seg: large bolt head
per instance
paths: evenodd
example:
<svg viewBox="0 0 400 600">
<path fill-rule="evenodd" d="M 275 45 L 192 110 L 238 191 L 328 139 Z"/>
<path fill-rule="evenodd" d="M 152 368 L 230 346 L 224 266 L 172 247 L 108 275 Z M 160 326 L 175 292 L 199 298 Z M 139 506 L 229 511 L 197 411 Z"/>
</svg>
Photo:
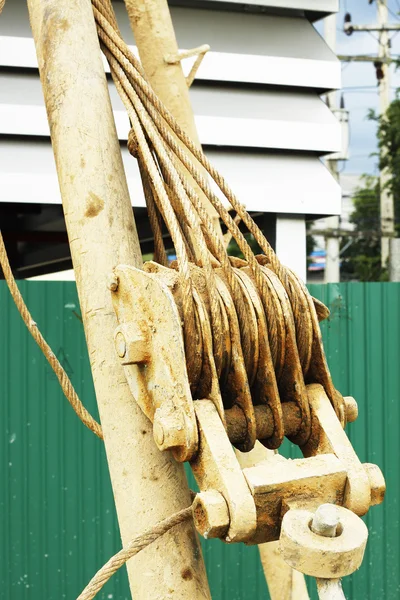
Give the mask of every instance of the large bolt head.
<svg viewBox="0 0 400 600">
<path fill-rule="evenodd" d="M 377 465 L 370 463 L 364 463 L 363 466 L 367 473 L 369 481 L 371 488 L 371 504 L 372 506 L 380 504 L 383 502 L 386 490 L 386 485 L 384 477 L 381 470 Z"/>
<path fill-rule="evenodd" d="M 198 532 L 205 538 L 225 538 L 229 528 L 230 521 L 228 507 L 226 502 L 222 494 L 214 490 L 203 492 L 197 494 L 193 503 L 193 514 L 195 526 Z"/>
<path fill-rule="evenodd" d="M 346 397 L 343 397 L 345 407 L 346 419 L 349 423 L 353 422 L 357 419 L 358 415 L 358 406 L 356 401 L 353 397 L 349 396 L 344 396 Z"/>
<path fill-rule="evenodd" d="M 118 327 L 115 332 L 114 337 L 117 354 L 120 358 L 123 365 L 140 364 L 146 363 L 150 361 L 150 346 L 148 336 L 138 327 L 131 323 L 127 324 L 124 324 Z"/>
<path fill-rule="evenodd" d="M 153 434 L 155 442 L 160 450 L 164 450 L 173 449 L 181 447 L 186 447 L 187 441 L 186 437 L 185 422 L 184 416 L 180 410 L 176 410 L 169 415 L 162 415 L 160 410 L 157 409 L 154 416 L 153 427 Z"/>
</svg>

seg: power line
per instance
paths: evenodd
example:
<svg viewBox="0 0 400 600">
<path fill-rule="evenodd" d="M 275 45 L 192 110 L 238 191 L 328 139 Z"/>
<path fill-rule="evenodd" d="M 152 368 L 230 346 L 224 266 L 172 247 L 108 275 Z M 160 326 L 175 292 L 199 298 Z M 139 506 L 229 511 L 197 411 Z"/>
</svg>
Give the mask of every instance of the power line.
<svg viewBox="0 0 400 600">
<path fill-rule="evenodd" d="M 386 113 L 390 103 L 390 70 L 389 66 L 393 59 L 390 55 L 390 45 L 389 32 L 400 31 L 399 16 L 389 9 L 387 0 L 376 0 L 377 10 L 377 22 L 373 24 L 366 24 L 358 25 L 352 22 L 351 14 L 346 12 L 344 19 L 344 31 L 348 35 L 358 32 L 368 32 L 379 44 L 377 57 L 366 56 L 342 57 L 348 60 L 373 63 L 376 71 L 376 75 L 379 85 L 378 89 L 381 107 L 380 112 L 382 116 Z M 387 260 L 391 266 L 390 239 L 393 235 L 394 229 L 394 205 L 393 196 L 387 184 L 390 177 L 389 171 L 385 168 L 380 170 L 380 194 L 381 256 L 382 266 L 385 267 Z M 371 93 L 368 87 L 350 90 L 346 93 Z M 396 18 L 396 23 L 388 23 L 388 17 L 389 12 Z M 381 159 L 388 152 L 388 148 L 380 147 Z M 379 36 L 377 40 L 373 32 L 377 32 Z"/>
<path fill-rule="evenodd" d="M 390 14 L 397 20 L 399 20 L 399 15 L 393 11 L 393 10 L 388 7 L 390 6 L 387 6 L 387 9 Z M 398 6 L 400 5 L 397 2 Z"/>
</svg>

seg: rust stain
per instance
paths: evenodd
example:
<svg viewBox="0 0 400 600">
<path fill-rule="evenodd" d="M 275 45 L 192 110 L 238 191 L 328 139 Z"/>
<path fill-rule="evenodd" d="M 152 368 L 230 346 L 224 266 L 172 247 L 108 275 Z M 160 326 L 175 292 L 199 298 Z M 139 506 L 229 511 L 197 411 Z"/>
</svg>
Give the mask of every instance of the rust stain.
<svg viewBox="0 0 400 600">
<path fill-rule="evenodd" d="M 59 28 L 63 31 L 67 31 L 70 27 L 70 25 L 67 19 L 64 18 L 60 20 L 59 24 Z"/>
<path fill-rule="evenodd" d="M 96 217 L 104 208 L 104 200 L 92 192 L 90 192 L 86 200 L 86 205 L 85 216 L 91 218 Z"/>
<path fill-rule="evenodd" d="M 86 165 L 86 163 L 84 158 L 82 155 L 80 162 L 81 168 L 84 168 Z"/>
<path fill-rule="evenodd" d="M 181 571 L 182 580 L 189 581 L 193 579 L 193 572 L 191 568 L 189 567 L 186 568 Z"/>
</svg>

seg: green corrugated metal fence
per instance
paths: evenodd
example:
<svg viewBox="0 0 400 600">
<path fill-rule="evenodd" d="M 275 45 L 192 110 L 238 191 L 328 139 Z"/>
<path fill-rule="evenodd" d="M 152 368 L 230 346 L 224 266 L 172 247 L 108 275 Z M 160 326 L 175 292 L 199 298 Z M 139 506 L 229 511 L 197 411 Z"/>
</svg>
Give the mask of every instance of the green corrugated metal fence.
<svg viewBox="0 0 400 600">
<path fill-rule="evenodd" d="M 0 446 L 0 598 L 6 600 L 73 600 L 95 572 L 120 546 L 111 488 L 102 443 L 81 425 L 61 393 L 57 381 L 25 329 L 10 299 L 5 284 L 0 282 L 0 421 L 1 425 Z M 310 286 L 311 292 L 330 306 L 331 318 L 322 325 L 326 351 L 335 383 L 343 394 L 356 396 L 361 414 L 348 431 L 361 460 L 379 464 L 385 473 L 388 489 L 385 505 L 372 509 L 367 519 L 370 532 L 369 545 L 362 569 L 344 584 L 348 599 L 359 600 L 376 598 L 395 599 L 400 595 L 399 557 L 400 553 L 399 517 L 400 477 L 398 459 L 400 452 L 399 419 L 400 379 L 400 284 L 342 284 L 326 286 Z M 96 414 L 95 401 L 74 283 L 21 282 L 21 288 L 34 317 L 67 371 L 89 410 Z M 239 545 L 227 547 L 217 540 L 204 544 L 208 573 L 214 600 L 268 599 L 256 549 Z M 115 576 L 99 595 L 99 599 L 129 599 L 126 573 L 122 572 Z"/>
</svg>

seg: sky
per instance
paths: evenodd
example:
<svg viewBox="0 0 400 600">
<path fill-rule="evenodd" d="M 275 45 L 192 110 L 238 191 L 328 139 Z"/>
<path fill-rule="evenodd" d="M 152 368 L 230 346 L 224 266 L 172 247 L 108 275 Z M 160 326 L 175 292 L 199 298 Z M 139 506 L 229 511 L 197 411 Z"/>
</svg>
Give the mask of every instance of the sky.
<svg viewBox="0 0 400 600">
<path fill-rule="evenodd" d="M 341 163 L 341 170 L 346 173 L 369 174 L 377 174 L 377 157 L 371 156 L 377 150 L 376 133 L 376 123 L 368 120 L 367 115 L 370 108 L 374 109 L 379 113 L 379 99 L 375 69 L 372 63 L 342 63 L 342 91 L 344 96 L 345 106 L 349 111 L 350 141 L 350 160 Z M 377 0 L 370 4 L 368 0 L 340 0 L 340 11 L 337 16 L 337 54 L 362 54 L 377 55 L 379 44 L 377 33 L 354 32 L 350 37 L 343 33 L 344 14 L 350 12 L 353 24 L 376 24 Z M 388 0 L 389 22 L 400 24 L 400 0 Z M 396 96 L 396 88 L 400 88 L 400 68 L 396 71 L 394 67 L 390 67 L 390 80 L 392 100 Z M 400 32 L 390 32 L 392 46 L 391 50 L 392 56 L 400 55 Z M 318 31 L 323 35 L 323 20 L 317 24 Z"/>
</svg>

